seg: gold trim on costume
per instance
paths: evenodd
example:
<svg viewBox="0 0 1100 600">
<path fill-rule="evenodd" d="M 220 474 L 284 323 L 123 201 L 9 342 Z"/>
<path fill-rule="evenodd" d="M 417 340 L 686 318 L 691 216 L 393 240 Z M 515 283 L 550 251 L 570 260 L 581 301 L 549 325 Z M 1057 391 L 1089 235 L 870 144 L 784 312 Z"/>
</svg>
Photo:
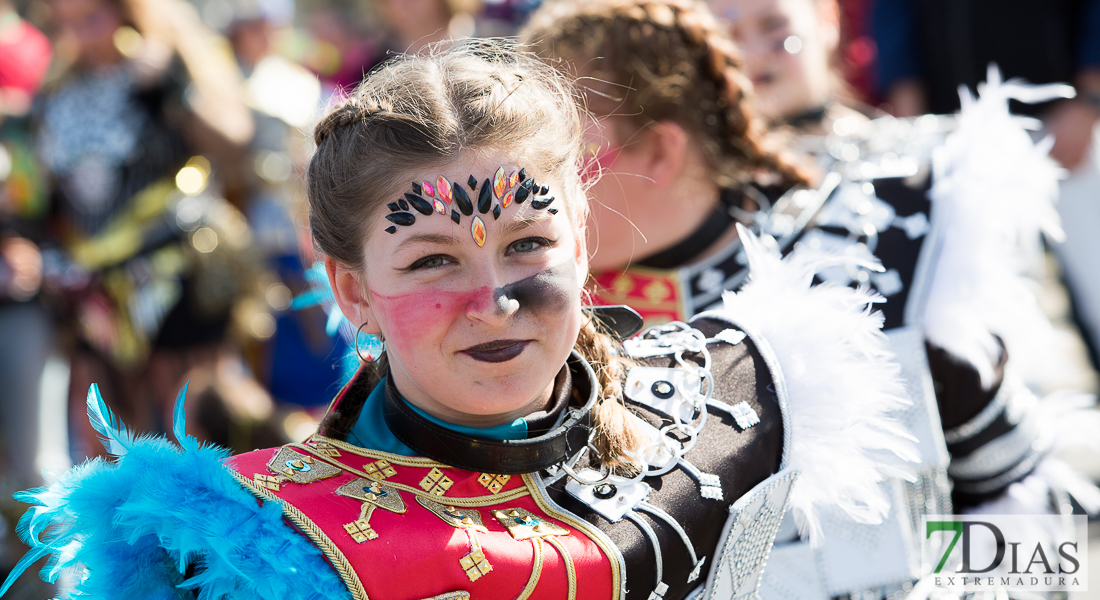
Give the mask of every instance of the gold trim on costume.
<svg viewBox="0 0 1100 600">
<path fill-rule="evenodd" d="M 469 600 L 471 596 L 470 596 L 469 592 L 463 591 L 452 591 L 454 592 L 449 592 L 428 598 L 422 600 Z"/>
<path fill-rule="evenodd" d="M 525 587 L 515 600 L 527 600 L 533 593 L 541 577 L 543 562 L 543 551 L 541 537 L 530 538 L 534 551 L 534 563 L 531 575 Z"/>
<path fill-rule="evenodd" d="M 265 488 L 255 485 L 253 481 L 243 476 L 232 469 L 227 469 L 231 475 L 247 489 L 257 496 L 264 500 L 276 502 L 281 506 L 284 515 L 308 536 L 325 555 L 338 573 L 355 600 L 370 600 L 357 574 L 344 555 L 328 536 L 303 513 L 291 504 L 282 500 Z"/>
<path fill-rule="evenodd" d="M 447 467 L 449 466 L 426 457 L 417 457 L 394 454 L 382 451 L 365 449 L 334 438 L 328 438 L 320 434 L 314 434 L 309 441 L 325 442 L 340 449 L 362 457 L 378 459 L 384 459 L 391 463 L 404 466 L 421 467 Z"/>
<path fill-rule="evenodd" d="M 568 593 L 567 600 L 575 600 L 576 596 L 577 580 L 575 566 L 571 556 L 563 544 L 554 536 L 545 537 L 545 541 L 555 548 L 563 558 L 567 570 L 568 586 Z"/>
</svg>

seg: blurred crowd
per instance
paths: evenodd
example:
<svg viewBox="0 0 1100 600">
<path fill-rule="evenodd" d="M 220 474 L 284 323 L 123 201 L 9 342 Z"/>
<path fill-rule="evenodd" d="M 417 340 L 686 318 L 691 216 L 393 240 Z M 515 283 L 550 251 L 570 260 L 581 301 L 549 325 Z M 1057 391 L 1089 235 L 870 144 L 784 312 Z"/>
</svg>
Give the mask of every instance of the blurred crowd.
<svg viewBox="0 0 1100 600">
<path fill-rule="evenodd" d="M 275 0 L 0 0 L 0 522 L 0 575 L 21 552 L 11 547 L 13 520 L 24 509 L 10 500 L 11 492 L 41 483 L 42 467 L 62 467 L 104 453 L 82 413 L 90 384 L 97 384 L 122 421 L 142 432 L 166 431 L 178 390 L 189 381 L 188 429 L 202 438 L 239 451 L 275 446 L 311 433 L 319 413 L 360 362 L 353 348 L 331 330 L 322 307 L 291 309 L 317 276 L 306 220 L 303 170 L 311 151 L 310 128 L 328 104 L 394 53 L 413 52 L 453 37 L 514 35 L 541 2 L 535 0 Z M 958 110 L 958 85 L 977 86 L 993 62 L 1007 75 L 1039 83 L 1064 81 L 1077 86 L 1077 98 L 1023 108 L 1056 138 L 1051 154 L 1073 173 L 1063 186 L 1062 209 L 1068 242 L 1055 248 L 1075 309 L 1072 314 L 1094 365 L 1100 330 L 1100 175 L 1092 149 L 1100 105 L 1100 0 L 711 0 L 710 9 L 726 23 L 741 52 L 760 115 L 774 127 L 828 130 L 846 114 L 913 116 Z"/>
</svg>

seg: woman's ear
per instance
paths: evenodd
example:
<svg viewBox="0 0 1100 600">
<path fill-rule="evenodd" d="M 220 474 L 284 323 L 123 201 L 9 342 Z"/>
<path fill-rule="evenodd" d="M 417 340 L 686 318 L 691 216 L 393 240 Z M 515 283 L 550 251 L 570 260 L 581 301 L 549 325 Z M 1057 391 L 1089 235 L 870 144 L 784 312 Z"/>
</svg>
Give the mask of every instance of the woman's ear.
<svg viewBox="0 0 1100 600">
<path fill-rule="evenodd" d="M 357 328 L 366 323 L 362 330 L 364 334 L 375 335 L 381 332 L 377 321 L 372 312 L 372 308 L 360 279 L 360 274 L 342 265 L 330 257 L 325 257 L 324 261 L 330 285 L 332 289 L 338 306 L 347 319 L 351 322 L 352 326 Z"/>
<path fill-rule="evenodd" d="M 645 150 L 648 154 L 647 171 L 645 175 L 651 179 L 657 187 L 664 187 L 674 184 L 680 177 L 685 166 L 688 151 L 689 135 L 680 125 L 672 121 L 658 121 L 648 128 L 645 144 Z"/>
</svg>

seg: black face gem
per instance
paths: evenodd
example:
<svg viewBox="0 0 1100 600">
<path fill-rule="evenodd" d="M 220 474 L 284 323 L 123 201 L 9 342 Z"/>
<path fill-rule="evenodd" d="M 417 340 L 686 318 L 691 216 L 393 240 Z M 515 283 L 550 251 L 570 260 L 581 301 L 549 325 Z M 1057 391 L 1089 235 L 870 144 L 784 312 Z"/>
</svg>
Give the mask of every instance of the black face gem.
<svg viewBox="0 0 1100 600">
<path fill-rule="evenodd" d="M 516 192 L 514 198 L 516 203 L 520 204 L 526 201 L 530 195 L 531 191 L 531 182 L 530 180 L 520 185 Z"/>
<path fill-rule="evenodd" d="M 492 195 L 492 182 L 487 178 L 482 184 L 478 199 L 478 211 L 482 214 L 488 213 L 491 207 Z"/>
<path fill-rule="evenodd" d="M 391 234 L 395 234 L 397 229 L 396 226 L 391 225 L 385 229 L 386 232 Z"/>
<path fill-rule="evenodd" d="M 409 210 L 409 206 L 407 202 L 403 199 L 399 199 L 398 203 L 400 208 L 400 209 L 405 211 Z"/>
<path fill-rule="evenodd" d="M 521 168 L 518 174 L 518 181 L 523 182 L 527 179 L 525 168 Z"/>
<path fill-rule="evenodd" d="M 556 215 L 558 212 L 559 211 L 555 208 L 551 208 L 547 209 L 547 211 L 548 213 Z"/>
<path fill-rule="evenodd" d="M 392 212 L 396 212 L 400 210 L 399 206 L 396 202 L 392 202 L 387 204 L 388 209 Z"/>
<path fill-rule="evenodd" d="M 452 209 L 451 214 L 451 219 L 455 224 L 459 224 L 460 222 L 460 215 L 458 211 L 454 209 Z"/>
<path fill-rule="evenodd" d="M 477 186 L 477 182 L 476 178 L 472 175 L 470 175 L 467 182 L 471 190 L 476 190 Z"/>
<path fill-rule="evenodd" d="M 423 194 L 423 190 L 421 184 L 416 182 L 412 182 L 412 188 L 415 194 L 419 195 Z"/>
<path fill-rule="evenodd" d="M 496 220 L 500 218 L 499 217 L 501 213 L 501 208 L 499 204 L 492 209 L 492 213 L 495 221 Z"/>
<path fill-rule="evenodd" d="M 452 185 L 452 194 L 453 200 L 463 214 L 469 216 L 473 214 L 473 207 L 471 199 L 467 193 L 457 182 Z"/>
<path fill-rule="evenodd" d="M 656 398 L 663 399 L 670 399 L 675 393 L 675 389 L 671 383 L 663 380 L 659 380 L 652 384 L 651 391 Z"/>
<path fill-rule="evenodd" d="M 593 490 L 593 494 L 596 498 L 605 500 L 614 497 L 617 492 L 616 486 L 608 483 L 597 485 Z"/>
<path fill-rule="evenodd" d="M 549 190 L 549 186 L 543 185 L 540 190 L 540 195 L 544 195 L 548 194 Z"/>
<path fill-rule="evenodd" d="M 413 208 L 424 215 L 430 215 L 433 211 L 433 205 L 420 196 L 408 193 L 403 194 Z"/>
<path fill-rule="evenodd" d="M 532 208 L 540 210 L 544 209 L 550 205 L 554 201 L 555 197 L 551 197 L 547 199 L 532 199 Z"/>
<path fill-rule="evenodd" d="M 410 226 L 414 224 L 416 219 L 413 213 L 403 212 L 386 215 L 386 219 L 400 226 Z"/>
</svg>

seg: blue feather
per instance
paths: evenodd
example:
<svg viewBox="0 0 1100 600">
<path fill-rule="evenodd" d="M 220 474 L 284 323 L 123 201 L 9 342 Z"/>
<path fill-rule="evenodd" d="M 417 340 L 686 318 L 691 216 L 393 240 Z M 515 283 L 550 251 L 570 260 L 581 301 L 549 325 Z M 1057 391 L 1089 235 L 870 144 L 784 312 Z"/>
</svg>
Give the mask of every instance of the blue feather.
<svg viewBox="0 0 1100 600">
<path fill-rule="evenodd" d="M 127 428 L 114 414 L 106 404 L 101 396 L 97 384 L 92 384 L 89 389 L 87 399 L 89 419 L 92 426 L 99 435 L 101 442 L 109 453 L 115 456 L 122 456 L 126 454 L 134 442 L 133 435 Z"/>
<path fill-rule="evenodd" d="M 185 399 L 189 381 L 187 381 L 178 393 L 175 403 L 173 421 L 173 433 L 179 444 L 186 450 L 194 450 L 197 446 L 197 439 L 187 434 L 185 423 L 186 416 L 185 409 Z"/>
</svg>

